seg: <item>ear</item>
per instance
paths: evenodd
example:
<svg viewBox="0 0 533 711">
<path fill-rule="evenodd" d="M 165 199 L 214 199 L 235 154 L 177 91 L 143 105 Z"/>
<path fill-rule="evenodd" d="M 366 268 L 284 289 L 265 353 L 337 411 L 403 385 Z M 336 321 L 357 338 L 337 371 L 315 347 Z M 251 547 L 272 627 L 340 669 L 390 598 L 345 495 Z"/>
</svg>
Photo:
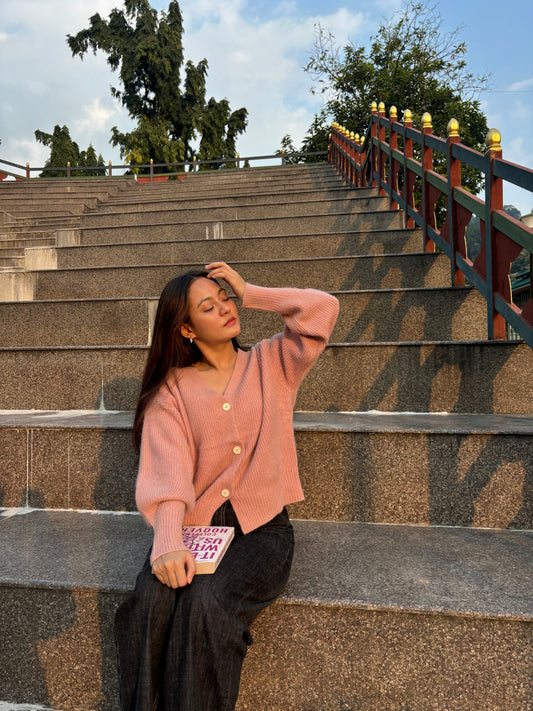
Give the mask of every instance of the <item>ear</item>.
<svg viewBox="0 0 533 711">
<path fill-rule="evenodd" d="M 196 337 L 194 332 L 191 328 L 189 324 L 181 324 L 180 328 L 180 332 L 183 337 L 188 339 L 192 338 Z"/>
</svg>

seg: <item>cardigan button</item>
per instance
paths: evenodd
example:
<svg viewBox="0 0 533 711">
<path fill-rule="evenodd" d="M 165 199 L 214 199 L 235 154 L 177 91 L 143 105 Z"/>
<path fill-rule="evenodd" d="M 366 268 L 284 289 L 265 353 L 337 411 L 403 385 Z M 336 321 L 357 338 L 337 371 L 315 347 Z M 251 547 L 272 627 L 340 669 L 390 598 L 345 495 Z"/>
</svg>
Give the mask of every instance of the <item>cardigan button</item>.
<svg viewBox="0 0 533 711">
<path fill-rule="evenodd" d="M 225 498 L 229 497 L 230 493 L 231 492 L 227 489 L 223 489 L 221 492 L 221 495 Z"/>
<path fill-rule="evenodd" d="M 229 411 L 231 408 L 231 407 L 230 403 L 226 402 L 222 405 L 223 410 L 225 411 Z"/>
<path fill-rule="evenodd" d="M 237 455 L 241 453 L 241 451 L 242 451 L 240 446 L 235 446 L 233 449 L 233 453 Z"/>
</svg>

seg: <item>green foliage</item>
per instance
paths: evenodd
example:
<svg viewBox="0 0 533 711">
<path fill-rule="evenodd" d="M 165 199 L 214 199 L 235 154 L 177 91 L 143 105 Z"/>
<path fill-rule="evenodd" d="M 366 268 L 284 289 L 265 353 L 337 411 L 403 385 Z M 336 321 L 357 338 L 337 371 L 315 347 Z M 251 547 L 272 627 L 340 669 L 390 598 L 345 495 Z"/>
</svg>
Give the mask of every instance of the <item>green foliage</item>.
<svg viewBox="0 0 533 711">
<path fill-rule="evenodd" d="M 87 52 L 103 51 L 112 70 L 118 72 L 120 80 L 119 87 L 111 87 L 111 94 L 121 102 L 137 125 L 132 133 L 121 133 L 117 127 L 113 127 L 111 143 L 120 147 L 121 155 L 133 164 L 148 163 L 151 158 L 157 163 L 189 161 L 194 153 L 192 144 L 198 131 L 204 143 L 203 151 L 211 157 L 223 157 L 235 148 L 235 137 L 246 129 L 247 110 L 242 108 L 232 114 L 226 100 L 227 110 L 219 111 L 213 107 L 219 103 L 212 99 L 206 104 L 205 93 L 208 64 L 205 58 L 196 65 L 187 60 L 183 78 L 182 69 L 184 61 L 182 17 L 178 1 L 171 1 L 166 12 L 157 13 L 146 0 L 124 0 L 124 10 L 113 9 L 106 21 L 97 13 L 90 18 L 89 27 L 66 39 L 73 55 L 83 58 Z M 220 155 L 213 155 L 214 144 L 223 151 Z M 226 122 L 221 125 L 222 113 Z"/>
<path fill-rule="evenodd" d="M 72 177 L 86 177 L 107 175 L 104 161 L 101 155 L 97 156 L 92 144 L 86 151 L 80 151 L 77 143 L 71 139 L 68 127 L 56 125 L 52 135 L 39 130 L 34 131 L 36 140 L 51 149 L 50 157 L 46 162 L 44 167 L 49 168 L 53 167 L 56 169 L 43 171 L 39 177 L 67 177 L 67 164 L 70 163 Z M 84 166 L 89 167 L 99 166 L 95 169 L 91 170 L 75 170 Z M 64 168 L 63 171 L 57 168 Z"/>
<path fill-rule="evenodd" d="M 236 137 L 245 130 L 247 123 L 247 109 L 240 109 L 231 113 L 229 103 L 225 98 L 219 102 L 211 97 L 201 117 L 200 124 L 200 131 L 202 136 L 199 148 L 199 157 L 200 161 L 219 160 L 226 158 L 236 158 Z M 233 159 L 223 164 L 214 164 L 210 166 L 201 166 L 202 170 L 209 169 L 232 168 L 236 167 Z"/>
<path fill-rule="evenodd" d="M 288 165 L 297 164 L 301 163 L 303 160 L 299 155 L 293 155 L 299 153 L 298 149 L 294 146 L 291 136 L 287 134 L 282 138 L 281 143 L 281 148 L 276 151 L 275 155 L 282 156 L 284 157 L 284 164 Z"/>
<path fill-rule="evenodd" d="M 466 231 L 467 252 L 470 260 L 474 261 L 480 251 L 482 241 L 479 217 L 474 216 L 470 222 Z M 529 253 L 524 249 L 512 264 L 510 272 L 511 279 L 523 272 L 529 270 Z M 521 213 L 514 205 L 504 205 L 503 209 L 505 213 L 518 220 L 521 218 Z"/>
<path fill-rule="evenodd" d="M 334 120 L 351 131 L 364 135 L 367 129 L 372 102 L 384 102 L 387 110 L 396 105 L 399 112 L 411 109 L 414 127 L 419 126 L 422 113 L 429 112 L 433 120 L 433 134 L 445 137 L 447 124 L 452 117 L 460 123 L 461 142 L 477 150 L 483 150 L 485 137 L 488 129 L 486 119 L 475 96 L 488 83 L 488 77 L 475 75 L 468 71 L 465 58 L 466 45 L 459 40 L 460 27 L 450 33 L 445 30 L 442 18 L 430 4 L 409 0 L 402 11 L 380 26 L 376 36 L 370 38 L 370 50 L 349 43 L 343 48 L 336 46 L 334 36 L 319 25 L 316 29 L 314 50 L 305 69 L 315 81 L 313 92 L 322 94 L 326 103 L 310 128 L 308 142 L 314 141 L 316 136 L 323 144 L 323 135 Z M 476 171 L 464 170 L 463 185 L 475 193 L 481 185 L 481 176 Z M 442 172 L 437 159 L 435 168 Z"/>
</svg>

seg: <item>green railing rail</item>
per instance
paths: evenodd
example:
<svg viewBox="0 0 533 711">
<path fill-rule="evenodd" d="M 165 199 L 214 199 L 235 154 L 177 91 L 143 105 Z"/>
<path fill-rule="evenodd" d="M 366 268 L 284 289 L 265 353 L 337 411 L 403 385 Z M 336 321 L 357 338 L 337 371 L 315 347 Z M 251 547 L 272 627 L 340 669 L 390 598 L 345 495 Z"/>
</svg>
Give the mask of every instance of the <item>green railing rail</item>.
<svg viewBox="0 0 533 711">
<path fill-rule="evenodd" d="M 422 130 L 413 129 L 411 111 L 405 111 L 403 123 L 398 121 L 396 107 L 390 107 L 389 118 L 385 117 L 385 105 L 373 102 L 370 122 L 365 136 L 355 135 L 337 124 L 332 124 L 328 159 L 351 187 L 377 186 L 380 194 L 389 196 L 391 209 L 403 209 L 406 228 L 417 227 L 422 230 L 424 251 L 434 251 L 436 246 L 450 258 L 452 285 L 464 285 L 466 279 L 479 290 L 487 302 L 488 339 L 507 339 L 507 324 L 533 348 L 533 288 L 529 299 L 519 308 L 513 301 L 509 274 L 512 263 L 524 249 L 533 255 L 533 228 L 503 212 L 503 186 L 505 181 L 533 194 L 533 170 L 503 160 L 499 131 L 492 129 L 486 137 L 487 152 L 483 154 L 460 143 L 458 122 L 454 119 L 449 121 L 446 140 L 433 135 L 431 116 L 426 113 L 422 118 Z M 482 172 L 485 177 L 484 197 L 474 196 L 461 185 L 461 165 L 468 165 Z M 466 228 L 473 215 L 479 216 L 482 238 L 481 251 L 473 261 L 468 256 L 465 236 Z M 447 167 L 445 176 L 438 174 L 433 167 L 434 152 L 444 157 Z M 435 209 L 440 197 L 445 216 L 440 227 L 436 224 Z"/>
<path fill-rule="evenodd" d="M 204 166 L 215 170 L 219 166 L 223 166 L 227 169 L 242 169 L 253 162 L 264 161 L 280 163 L 284 165 L 292 161 L 303 162 L 308 158 L 321 159 L 326 163 L 328 155 L 327 151 L 301 153 L 297 152 L 287 152 L 282 150 L 274 154 L 242 157 L 238 154 L 234 157 L 227 157 L 222 159 L 200 160 L 195 157 L 189 161 L 170 163 L 155 163 L 151 159 L 149 163 L 132 165 L 131 164 L 113 165 L 111 161 L 106 165 L 92 166 L 74 166 L 69 163 L 65 166 L 43 167 L 30 167 L 29 163 L 23 165 L 0 159 L 0 172 L 19 180 L 32 179 L 32 173 L 43 173 L 60 171 L 65 173 L 64 178 L 71 178 L 75 172 L 77 177 L 91 177 L 91 173 L 101 173 L 96 177 L 113 177 L 113 171 L 122 170 L 130 174 L 138 174 L 142 177 L 147 177 L 152 183 L 158 177 L 170 177 L 199 172 Z M 8 166 L 24 172 L 18 174 L 1 166 Z M 159 173 L 157 169 L 166 169 Z M 87 175 L 78 175 L 80 172 Z"/>
</svg>

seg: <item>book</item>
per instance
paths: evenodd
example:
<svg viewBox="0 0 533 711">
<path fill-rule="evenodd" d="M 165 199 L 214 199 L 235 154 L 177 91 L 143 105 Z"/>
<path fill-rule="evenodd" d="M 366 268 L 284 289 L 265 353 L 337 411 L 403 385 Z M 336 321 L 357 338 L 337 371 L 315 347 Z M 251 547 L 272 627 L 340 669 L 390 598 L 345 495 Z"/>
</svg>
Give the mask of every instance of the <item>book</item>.
<svg viewBox="0 0 533 711">
<path fill-rule="evenodd" d="M 196 574 L 210 574 L 214 573 L 231 542 L 234 536 L 234 528 L 221 526 L 183 526 L 182 533 L 184 542 L 188 549 L 193 553 L 196 563 Z"/>
</svg>

